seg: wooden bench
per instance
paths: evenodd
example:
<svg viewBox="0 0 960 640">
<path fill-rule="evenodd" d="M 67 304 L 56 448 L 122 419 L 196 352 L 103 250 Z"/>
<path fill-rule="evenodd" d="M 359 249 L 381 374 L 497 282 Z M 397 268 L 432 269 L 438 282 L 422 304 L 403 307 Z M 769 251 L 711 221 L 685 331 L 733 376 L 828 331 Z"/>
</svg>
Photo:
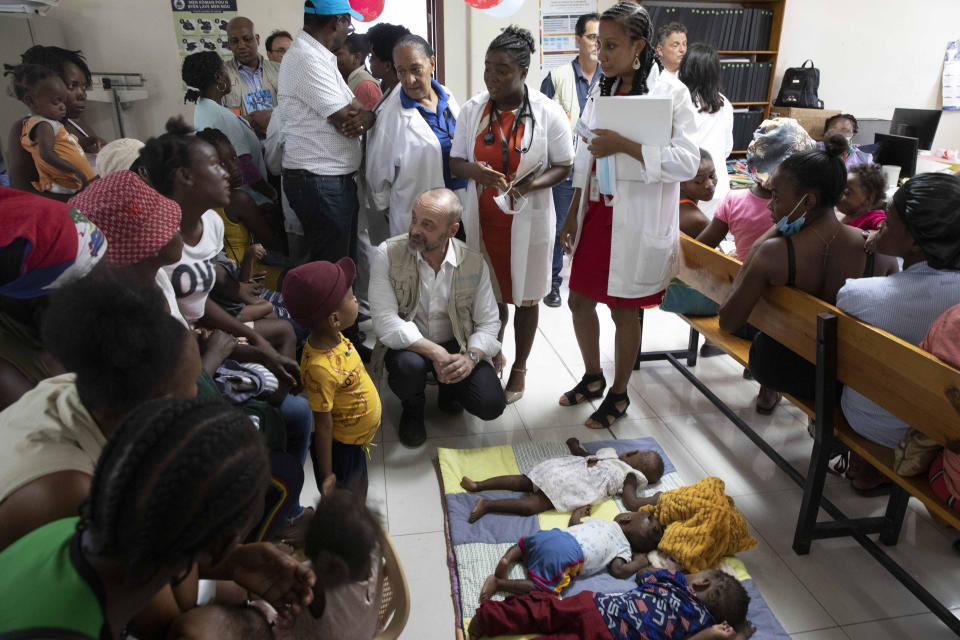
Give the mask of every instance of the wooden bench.
<svg viewBox="0 0 960 640">
<path fill-rule="evenodd" d="M 748 320 L 754 326 L 817 366 L 816 398 L 812 400 L 787 398 L 816 421 L 814 447 L 805 477 L 701 382 L 689 368 L 695 364 L 700 334 L 745 366 L 748 362 L 750 342 L 720 330 L 717 317 L 680 317 L 692 327 L 687 350 L 640 353 L 639 361 L 667 359 L 805 491 L 792 546 L 797 554 L 808 554 L 812 540 L 851 535 L 952 630 L 960 636 L 960 621 L 867 535 L 878 533 L 881 544 L 896 545 L 910 496 L 916 497 L 941 519 L 960 530 L 960 517 L 933 493 L 925 476 L 902 477 L 893 470 L 893 451 L 859 436 L 847 423 L 840 409 L 837 381 L 856 390 L 941 444 L 960 439 L 960 371 L 905 341 L 865 323 L 808 294 L 790 287 L 771 287 L 759 301 Z M 884 517 L 851 519 L 822 495 L 828 463 L 838 441 L 873 464 L 894 483 Z M 679 278 L 719 304 L 728 296 L 741 263 L 685 236 L 681 236 L 681 264 Z M 817 522 L 817 513 L 822 507 L 834 520 Z"/>
</svg>

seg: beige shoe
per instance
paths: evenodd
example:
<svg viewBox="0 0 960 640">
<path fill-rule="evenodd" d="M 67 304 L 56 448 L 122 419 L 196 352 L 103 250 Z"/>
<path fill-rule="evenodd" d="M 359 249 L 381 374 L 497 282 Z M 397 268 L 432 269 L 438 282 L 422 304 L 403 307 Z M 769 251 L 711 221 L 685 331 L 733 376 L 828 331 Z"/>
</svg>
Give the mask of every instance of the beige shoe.
<svg viewBox="0 0 960 640">
<path fill-rule="evenodd" d="M 505 396 L 506 404 L 509 405 L 514 403 L 518 401 L 524 396 L 525 389 L 520 391 L 513 391 L 505 390 Z M 513 367 L 511 372 L 515 371 L 521 373 L 525 376 L 527 369 L 522 369 L 515 367 Z"/>
</svg>

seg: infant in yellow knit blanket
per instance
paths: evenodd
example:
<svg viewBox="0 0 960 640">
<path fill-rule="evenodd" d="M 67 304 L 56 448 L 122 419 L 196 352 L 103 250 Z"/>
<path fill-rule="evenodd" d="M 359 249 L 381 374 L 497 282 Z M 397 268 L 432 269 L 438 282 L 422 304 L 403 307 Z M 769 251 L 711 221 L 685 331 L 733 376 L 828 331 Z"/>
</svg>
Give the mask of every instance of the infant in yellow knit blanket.
<svg viewBox="0 0 960 640">
<path fill-rule="evenodd" d="M 692 485 L 655 494 L 647 498 L 641 498 L 630 492 L 623 492 L 623 503 L 630 511 L 645 511 L 659 520 L 665 529 L 657 550 L 670 556 L 681 564 L 687 572 L 696 572 L 717 566 L 721 558 L 752 548 L 758 542 L 749 535 L 745 518 L 735 507 L 733 499 L 726 495 L 723 481 L 715 477 L 708 477 Z"/>
</svg>

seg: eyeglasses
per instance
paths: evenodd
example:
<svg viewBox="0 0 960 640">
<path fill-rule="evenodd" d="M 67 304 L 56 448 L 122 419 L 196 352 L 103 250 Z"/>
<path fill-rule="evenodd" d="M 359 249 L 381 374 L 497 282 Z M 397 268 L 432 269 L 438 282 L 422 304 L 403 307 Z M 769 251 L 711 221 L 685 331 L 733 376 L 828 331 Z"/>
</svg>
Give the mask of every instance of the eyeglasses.
<svg viewBox="0 0 960 640">
<path fill-rule="evenodd" d="M 269 52 L 277 54 L 282 54 L 286 52 L 288 48 L 282 47 L 276 47 Z"/>
<path fill-rule="evenodd" d="M 592 42 L 596 42 L 598 39 L 598 34 L 586 34 L 582 37 Z"/>
<path fill-rule="evenodd" d="M 355 31 L 350 14 L 341 14 L 338 18 L 338 23 L 347 25 L 347 31 L 348 35 L 354 33 Z"/>
</svg>

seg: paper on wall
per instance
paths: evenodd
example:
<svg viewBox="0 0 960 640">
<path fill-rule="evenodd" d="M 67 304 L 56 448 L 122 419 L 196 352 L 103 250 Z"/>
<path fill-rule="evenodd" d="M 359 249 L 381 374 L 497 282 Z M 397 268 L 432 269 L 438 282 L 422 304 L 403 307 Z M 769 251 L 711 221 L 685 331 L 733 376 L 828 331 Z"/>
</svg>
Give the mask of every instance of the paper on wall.
<svg viewBox="0 0 960 640">
<path fill-rule="evenodd" d="M 960 110 L 960 40 L 954 40 L 947 43 L 945 54 L 942 81 L 942 110 Z"/>
<path fill-rule="evenodd" d="M 238 15 L 236 0 L 170 0 L 175 34 L 180 60 L 191 54 L 206 51 L 215 51 L 225 60 L 232 60 L 232 53 L 227 46 L 227 22 Z"/>
<path fill-rule="evenodd" d="M 582 14 L 598 12 L 599 0 L 540 0 L 540 53 L 541 75 L 545 75 L 553 69 L 570 62 L 578 53 L 575 37 L 575 29 L 577 21 Z"/>
</svg>

